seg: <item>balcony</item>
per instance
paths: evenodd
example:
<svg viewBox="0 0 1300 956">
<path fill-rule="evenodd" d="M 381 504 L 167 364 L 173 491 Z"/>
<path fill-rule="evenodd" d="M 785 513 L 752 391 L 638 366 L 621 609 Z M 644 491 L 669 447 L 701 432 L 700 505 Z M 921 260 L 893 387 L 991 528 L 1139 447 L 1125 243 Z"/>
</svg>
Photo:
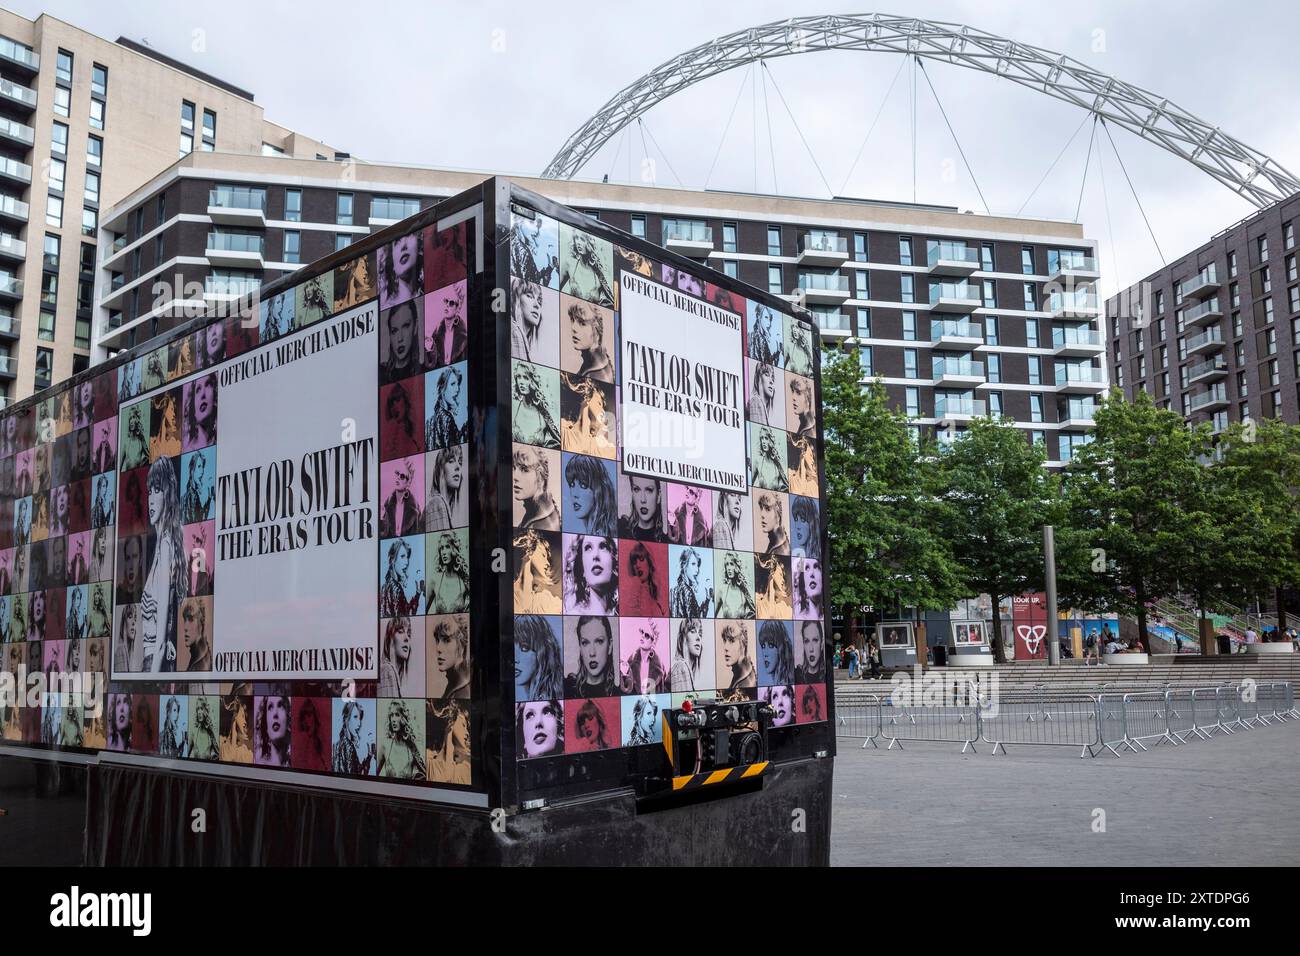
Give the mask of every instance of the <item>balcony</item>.
<svg viewBox="0 0 1300 956">
<path fill-rule="evenodd" d="M 0 117 L 0 139 L 30 149 L 34 143 L 34 131 L 31 127 L 6 117 Z"/>
<path fill-rule="evenodd" d="M 1056 369 L 1056 386 L 1058 391 L 1070 393 L 1103 393 L 1107 387 L 1105 370 L 1098 367 L 1073 365 L 1058 365 Z"/>
<path fill-rule="evenodd" d="M 220 188 L 210 190 L 207 214 L 214 223 L 259 228 L 264 228 L 266 223 L 265 212 L 265 192 L 248 189 L 225 189 Z"/>
<path fill-rule="evenodd" d="M 1220 288 L 1215 265 L 1212 263 L 1204 268 L 1195 276 L 1179 284 L 1179 288 L 1182 298 L 1196 298 L 1204 296 L 1216 291 Z"/>
<path fill-rule="evenodd" d="M 1090 429 L 1095 427 L 1094 412 L 1093 408 L 1058 409 L 1058 424 L 1061 429 Z"/>
<path fill-rule="evenodd" d="M 31 185 L 32 167 L 29 165 L 8 157 L 0 157 L 0 180 L 20 185 L 26 187 Z"/>
<path fill-rule="evenodd" d="M 11 339 L 15 339 L 19 337 L 20 333 L 20 320 L 10 315 L 0 315 L 0 338 Z"/>
<path fill-rule="evenodd" d="M 1070 293 L 1052 292 L 1047 303 L 1047 310 L 1054 319 L 1073 318 L 1091 318 L 1100 314 L 1099 302 L 1095 292 L 1077 292 Z"/>
<path fill-rule="evenodd" d="M 29 216 L 29 204 L 11 196 L 0 195 L 0 219 L 11 221 L 26 226 Z"/>
<path fill-rule="evenodd" d="M 207 238 L 205 255 L 210 265 L 217 267 L 226 267 L 264 269 L 264 238 L 259 235 L 253 235 L 210 232 Z"/>
<path fill-rule="evenodd" d="M 948 419 L 955 420 L 965 420 L 987 416 L 987 403 L 983 400 L 964 398 L 949 398 L 942 396 L 936 396 L 935 403 L 935 417 L 940 420 Z"/>
<path fill-rule="evenodd" d="M 982 306 L 983 302 L 981 295 L 965 283 L 930 282 L 930 299 L 932 312 L 941 312 L 967 314 Z"/>
<path fill-rule="evenodd" d="M 1230 403 L 1225 383 L 1218 383 L 1201 393 L 1191 396 L 1188 409 L 1192 412 L 1209 412 L 1227 407 Z"/>
<path fill-rule="evenodd" d="M 1094 257 L 1082 255 L 1055 255 L 1049 252 L 1048 282 L 1067 285 L 1093 282 L 1100 277 L 1097 261 Z"/>
<path fill-rule="evenodd" d="M 255 293 L 260 289 L 261 282 L 256 279 L 231 278 L 209 275 L 205 279 L 204 299 L 208 302 L 227 302 L 234 301 Z"/>
<path fill-rule="evenodd" d="M 23 263 L 26 258 L 26 245 L 25 241 L 7 233 L 0 233 L 0 257 L 6 258 Z"/>
<path fill-rule="evenodd" d="M 960 244 L 940 242 L 935 244 L 929 249 L 927 259 L 928 268 L 931 275 L 941 276 L 968 277 L 980 269 L 981 263 L 979 250 Z"/>
<path fill-rule="evenodd" d="M 1222 349 L 1225 344 L 1221 328 L 1217 326 L 1213 326 L 1202 333 L 1186 340 L 1186 353 L 1190 355 Z"/>
<path fill-rule="evenodd" d="M 838 267 L 849 259 L 847 238 L 823 234 L 806 234 L 799 237 L 799 248 L 798 265 L 803 266 L 826 267 Z"/>
<path fill-rule="evenodd" d="M 1070 356 L 1083 357 L 1105 353 L 1105 343 L 1100 332 L 1090 328 L 1054 328 L 1052 338 L 1054 355 L 1059 357 Z"/>
<path fill-rule="evenodd" d="M 37 53 L 25 45 L 12 40 L 7 37 L 0 37 L 0 66 L 9 67 L 17 67 L 33 75 L 39 71 L 41 59 Z"/>
<path fill-rule="evenodd" d="M 0 356 L 0 378 L 11 379 L 15 379 L 17 372 L 17 358 L 12 356 Z"/>
<path fill-rule="evenodd" d="M 1222 317 L 1223 313 L 1219 298 L 1215 296 L 1189 308 L 1184 309 L 1182 313 L 1185 327 L 1194 327 L 1208 324 Z"/>
<path fill-rule="evenodd" d="M 839 274 L 799 273 L 797 290 L 802 293 L 805 300 L 810 303 L 831 304 L 836 305 L 841 304 L 850 297 L 848 276 Z"/>
<path fill-rule="evenodd" d="M 0 79 L 0 99 L 12 105 L 16 105 L 29 112 L 35 110 L 37 102 L 37 93 L 33 90 L 7 79 Z"/>
<path fill-rule="evenodd" d="M 23 294 L 24 284 L 23 280 L 17 278 L 9 275 L 0 274 L 0 299 L 4 299 L 12 301 L 16 301 L 21 299 Z"/>
<path fill-rule="evenodd" d="M 966 320 L 932 320 L 931 325 L 931 343 L 937 346 L 964 348 L 973 348 L 984 344 L 983 326 Z"/>
<path fill-rule="evenodd" d="M 706 259 L 714 249 L 712 228 L 702 223 L 671 221 L 665 223 L 663 229 L 663 245 L 669 250 L 695 259 Z"/>
<path fill-rule="evenodd" d="M 959 358 L 936 357 L 933 361 L 933 383 L 937 386 L 968 386 L 985 384 L 985 363 Z"/>
<path fill-rule="evenodd" d="M 1230 373 L 1226 362 L 1221 357 L 1217 357 L 1208 361 L 1189 366 L 1187 370 L 1187 381 L 1188 385 L 1203 381 L 1210 381 L 1225 377 Z"/>
</svg>

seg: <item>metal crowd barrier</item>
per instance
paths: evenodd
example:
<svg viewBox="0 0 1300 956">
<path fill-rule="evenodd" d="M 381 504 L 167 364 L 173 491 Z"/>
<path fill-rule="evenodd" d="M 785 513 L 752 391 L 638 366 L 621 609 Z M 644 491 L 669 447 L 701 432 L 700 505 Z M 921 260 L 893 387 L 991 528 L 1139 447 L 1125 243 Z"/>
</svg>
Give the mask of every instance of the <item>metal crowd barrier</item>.
<svg viewBox="0 0 1300 956">
<path fill-rule="evenodd" d="M 1043 685 L 999 694 L 996 699 L 980 699 L 976 685 L 952 689 L 953 704 L 946 693 L 942 704 L 898 705 L 893 698 L 871 695 L 837 704 L 837 736 L 862 740 L 863 748 L 887 739 L 889 749 L 903 749 L 904 741 L 961 742 L 963 754 L 980 742 L 991 745 L 990 754 L 1007 753 L 1007 745 L 1066 746 L 1078 749 L 1080 757 L 1144 751 L 1163 742 L 1175 746 L 1212 737 L 1217 732 L 1224 734 L 1300 719 L 1291 682 L 1251 682 L 1211 687 L 1116 687 L 1086 692 Z"/>
</svg>

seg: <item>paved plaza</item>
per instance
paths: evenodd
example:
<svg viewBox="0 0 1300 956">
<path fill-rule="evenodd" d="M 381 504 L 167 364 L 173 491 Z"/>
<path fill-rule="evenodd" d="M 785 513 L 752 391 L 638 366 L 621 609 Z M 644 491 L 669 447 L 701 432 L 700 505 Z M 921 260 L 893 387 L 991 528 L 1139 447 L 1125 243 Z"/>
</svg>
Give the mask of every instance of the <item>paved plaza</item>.
<svg viewBox="0 0 1300 956">
<path fill-rule="evenodd" d="M 1145 753 L 1080 759 L 1075 748 L 1011 747 L 1009 754 L 960 754 L 958 745 L 907 742 L 905 751 L 861 750 L 859 740 L 840 739 L 834 775 L 832 865 L 925 866 L 1235 866 L 1300 865 L 1300 723 L 1290 722 L 1179 746 L 1160 745 Z M 1105 811 L 1105 832 L 1093 832 L 1095 810 Z"/>
</svg>

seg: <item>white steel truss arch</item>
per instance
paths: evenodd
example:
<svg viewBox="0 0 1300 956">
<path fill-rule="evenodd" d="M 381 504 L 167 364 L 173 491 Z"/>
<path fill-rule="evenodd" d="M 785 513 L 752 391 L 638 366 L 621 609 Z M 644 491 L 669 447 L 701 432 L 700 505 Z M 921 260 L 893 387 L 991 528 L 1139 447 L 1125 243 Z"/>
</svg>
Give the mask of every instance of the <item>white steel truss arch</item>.
<svg viewBox="0 0 1300 956">
<path fill-rule="evenodd" d="M 1260 208 L 1300 190 L 1300 179 L 1270 157 L 1232 137 L 1165 98 L 1101 72 L 1073 58 L 962 25 L 880 14 L 799 17 L 733 32 L 681 53 L 621 90 L 568 138 L 541 175 L 546 178 L 571 179 L 609 139 L 659 102 L 689 86 L 732 69 L 763 60 L 825 50 L 852 50 L 899 53 L 968 68 L 998 76 L 1085 110 L 1185 160 Z"/>
</svg>

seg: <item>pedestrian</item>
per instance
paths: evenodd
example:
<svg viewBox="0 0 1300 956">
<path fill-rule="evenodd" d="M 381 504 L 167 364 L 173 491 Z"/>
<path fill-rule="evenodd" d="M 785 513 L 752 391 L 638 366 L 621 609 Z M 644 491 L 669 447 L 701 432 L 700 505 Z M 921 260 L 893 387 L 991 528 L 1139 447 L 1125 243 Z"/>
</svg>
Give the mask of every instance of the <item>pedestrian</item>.
<svg viewBox="0 0 1300 956">
<path fill-rule="evenodd" d="M 859 660 L 857 649 L 855 645 L 850 645 L 848 650 L 849 672 L 848 676 L 850 680 L 858 678 Z"/>
<path fill-rule="evenodd" d="M 870 669 L 870 678 L 874 680 L 879 678 L 881 670 L 880 654 L 874 638 L 868 640 L 867 651 L 867 662 Z"/>
<path fill-rule="evenodd" d="M 1100 664 L 1097 647 L 1098 642 L 1097 637 L 1097 632 L 1089 630 L 1084 636 L 1083 641 L 1083 660 L 1084 666 L 1088 666 L 1090 659 L 1095 666 Z"/>
</svg>

